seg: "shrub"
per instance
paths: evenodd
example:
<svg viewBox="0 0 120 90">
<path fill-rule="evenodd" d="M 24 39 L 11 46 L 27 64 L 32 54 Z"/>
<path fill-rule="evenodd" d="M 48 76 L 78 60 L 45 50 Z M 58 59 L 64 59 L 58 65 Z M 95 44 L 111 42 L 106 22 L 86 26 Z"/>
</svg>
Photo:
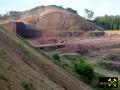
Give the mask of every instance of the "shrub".
<svg viewBox="0 0 120 90">
<path fill-rule="evenodd" d="M 77 11 L 71 8 L 66 8 L 66 10 L 72 13 L 77 14 Z"/>
<path fill-rule="evenodd" d="M 63 63 L 62 66 L 64 69 L 67 69 L 69 65 L 67 63 Z"/>
<path fill-rule="evenodd" d="M 84 76 L 85 77 L 85 81 L 88 83 L 89 83 L 93 80 L 94 76 L 94 70 L 93 69 L 89 64 L 85 63 L 83 59 L 81 60 L 80 61 L 80 62 L 75 64 L 74 67 L 75 71 L 80 75 Z"/>
<path fill-rule="evenodd" d="M 54 55 L 53 53 L 53 58 L 54 60 L 58 60 L 59 62 L 60 58 L 59 54 L 55 53 Z"/>
<path fill-rule="evenodd" d="M 32 84 L 27 82 L 23 82 L 22 85 L 24 88 L 24 90 L 31 90 L 32 88 Z"/>
</svg>

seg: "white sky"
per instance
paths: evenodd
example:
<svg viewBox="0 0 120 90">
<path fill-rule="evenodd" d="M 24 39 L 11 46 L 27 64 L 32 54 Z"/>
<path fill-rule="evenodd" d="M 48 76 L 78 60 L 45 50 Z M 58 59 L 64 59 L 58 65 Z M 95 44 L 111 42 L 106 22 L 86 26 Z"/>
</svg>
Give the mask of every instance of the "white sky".
<svg viewBox="0 0 120 90">
<path fill-rule="evenodd" d="M 110 15 L 120 15 L 120 0 L 0 0 L 0 13 L 4 13 L 10 11 L 15 11 L 13 10 L 20 11 L 27 10 L 33 8 L 37 6 L 44 5 L 56 5 L 60 6 L 61 5 L 66 8 L 66 7 L 70 7 L 76 10 L 77 10 L 78 14 L 82 16 L 84 16 L 84 8 L 86 8 L 92 10 L 95 14 L 95 16 L 99 16 L 107 14 Z"/>
</svg>

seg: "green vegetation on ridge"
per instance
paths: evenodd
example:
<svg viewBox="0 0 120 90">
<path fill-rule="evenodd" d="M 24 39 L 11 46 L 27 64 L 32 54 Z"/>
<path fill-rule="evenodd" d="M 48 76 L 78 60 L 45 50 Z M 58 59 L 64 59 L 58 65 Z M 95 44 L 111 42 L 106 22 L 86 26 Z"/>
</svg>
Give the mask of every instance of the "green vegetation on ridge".
<svg viewBox="0 0 120 90">
<path fill-rule="evenodd" d="M 107 15 L 103 16 L 99 16 L 94 19 L 95 24 L 97 24 L 97 25 L 109 30 L 120 30 L 120 16 L 118 15 L 114 16 L 112 15 L 108 16 L 110 15 Z"/>
</svg>

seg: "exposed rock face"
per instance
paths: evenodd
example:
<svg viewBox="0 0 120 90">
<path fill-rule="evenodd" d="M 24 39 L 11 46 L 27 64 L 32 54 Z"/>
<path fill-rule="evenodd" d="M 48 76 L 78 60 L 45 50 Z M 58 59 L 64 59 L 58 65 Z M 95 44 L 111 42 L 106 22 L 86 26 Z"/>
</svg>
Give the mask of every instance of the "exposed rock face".
<svg viewBox="0 0 120 90">
<path fill-rule="evenodd" d="M 70 33 L 72 33 L 72 36 L 76 37 L 80 36 L 81 32 L 78 31 L 95 31 L 97 28 L 99 32 L 100 30 L 101 32 L 101 28 L 100 28 L 91 22 L 90 22 L 86 20 L 80 16 L 78 15 L 65 10 L 66 9 L 55 6 L 39 6 L 41 7 L 37 7 L 27 11 L 21 12 L 20 15 L 12 17 L 13 16 L 11 16 L 4 20 L 6 21 L 9 20 L 7 21 L 14 20 L 15 22 L 15 18 L 18 22 L 19 21 L 32 24 L 37 26 L 41 28 L 43 31 L 43 32 L 42 36 L 45 37 L 54 37 L 58 36 L 61 37 L 65 36 L 65 37 L 69 35 L 70 36 L 71 36 Z"/>
<path fill-rule="evenodd" d="M 63 9 L 57 7 L 53 7 L 47 6 L 45 7 L 39 7 L 36 9 L 29 10 L 31 11 L 28 12 L 28 11 L 25 13 L 23 13 L 28 15 L 28 13 L 32 12 L 34 12 L 34 15 L 30 16 L 32 15 L 29 14 L 29 18 L 25 18 L 25 15 L 23 15 L 21 19 L 25 22 L 34 24 L 40 27 L 44 30 L 43 35 L 44 36 L 46 37 L 51 36 L 62 36 L 59 34 L 63 33 L 65 37 L 66 35 L 67 37 L 67 33 L 70 32 L 74 35 L 72 36 L 77 36 L 73 32 L 80 33 L 79 31 L 92 31 L 97 30 L 95 29 L 101 30 L 101 29 L 91 22 L 90 22 L 86 20 L 80 16 L 69 12 Z M 35 10 L 37 11 L 35 12 L 34 10 Z"/>
<path fill-rule="evenodd" d="M 22 22 L 11 22 L 3 24 L 1 26 L 6 29 L 8 30 L 16 33 L 24 38 L 30 38 L 28 39 L 33 38 L 37 38 L 41 36 L 42 32 L 33 25 L 25 24 Z"/>
<path fill-rule="evenodd" d="M 18 35 L 22 36 L 24 38 L 36 38 L 41 37 L 42 32 L 39 30 L 38 31 L 34 25 L 33 26 L 31 25 L 25 25 L 25 24 L 21 22 L 17 22 L 16 25 L 17 26 L 16 29 L 18 31 L 16 31 Z"/>
</svg>

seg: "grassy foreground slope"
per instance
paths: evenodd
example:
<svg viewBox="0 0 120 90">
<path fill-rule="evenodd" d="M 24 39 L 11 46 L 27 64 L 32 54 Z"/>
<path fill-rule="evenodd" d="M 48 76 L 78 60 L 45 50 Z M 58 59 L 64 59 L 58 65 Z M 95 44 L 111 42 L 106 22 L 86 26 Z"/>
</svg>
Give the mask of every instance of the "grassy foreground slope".
<svg viewBox="0 0 120 90">
<path fill-rule="evenodd" d="M 30 46 L 17 37 L 15 34 L 7 32 L 4 30 L 0 29 L 0 90 L 89 90 L 91 89 L 87 86 L 83 84 L 78 80 L 73 77 L 69 74 L 61 69 L 43 56 L 37 52 Z"/>
</svg>

